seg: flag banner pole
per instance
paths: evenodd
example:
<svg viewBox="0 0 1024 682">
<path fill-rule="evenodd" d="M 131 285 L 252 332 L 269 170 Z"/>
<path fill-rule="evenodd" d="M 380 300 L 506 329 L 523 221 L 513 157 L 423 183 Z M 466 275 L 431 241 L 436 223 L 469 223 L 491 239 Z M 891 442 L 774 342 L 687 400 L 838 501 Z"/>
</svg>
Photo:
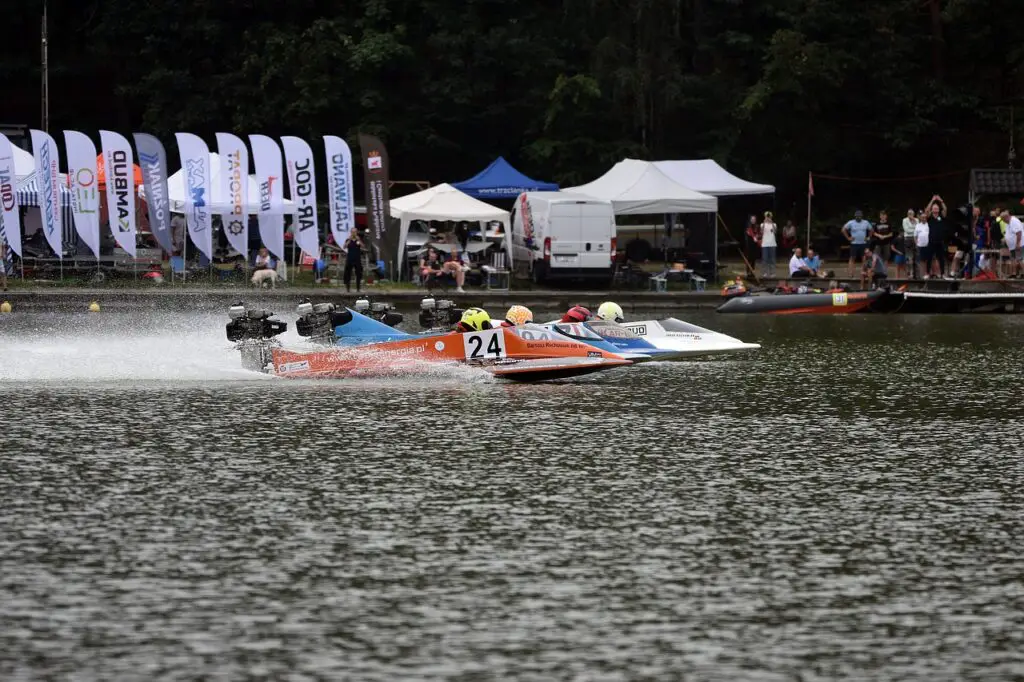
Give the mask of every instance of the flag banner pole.
<svg viewBox="0 0 1024 682">
<path fill-rule="evenodd" d="M 811 218 L 812 202 L 812 197 L 814 196 L 813 181 L 813 175 L 809 170 L 808 177 L 808 188 L 807 211 L 806 240 L 806 249 L 810 249 Z"/>
</svg>

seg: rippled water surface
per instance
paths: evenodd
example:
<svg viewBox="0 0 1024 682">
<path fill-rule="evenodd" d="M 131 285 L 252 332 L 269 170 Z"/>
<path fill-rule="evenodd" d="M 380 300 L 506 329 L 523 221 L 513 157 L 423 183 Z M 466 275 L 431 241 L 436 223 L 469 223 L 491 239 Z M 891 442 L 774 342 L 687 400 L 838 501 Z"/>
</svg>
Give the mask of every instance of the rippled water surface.
<svg viewBox="0 0 1024 682">
<path fill-rule="evenodd" d="M 317 679 L 1024 680 L 1024 448 L 1021 444 L 1024 318 L 998 317 L 745 318 L 706 314 L 682 316 L 765 347 L 741 359 L 648 364 L 559 383 L 517 386 L 462 369 L 420 378 L 301 383 L 241 372 L 218 317 L 154 316 L 0 315 L 0 679 Z"/>
</svg>

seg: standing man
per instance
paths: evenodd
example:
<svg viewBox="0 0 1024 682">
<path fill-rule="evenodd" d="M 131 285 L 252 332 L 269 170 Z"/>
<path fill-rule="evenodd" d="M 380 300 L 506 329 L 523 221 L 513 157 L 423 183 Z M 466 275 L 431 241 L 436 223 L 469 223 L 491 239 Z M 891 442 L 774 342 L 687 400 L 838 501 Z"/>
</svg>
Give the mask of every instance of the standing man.
<svg viewBox="0 0 1024 682">
<path fill-rule="evenodd" d="M 1006 226 L 1005 237 L 1006 248 L 1009 250 L 1010 258 L 1010 276 L 1016 277 L 1020 272 L 1020 259 L 1023 252 L 1024 254 L 1024 224 L 1015 216 L 1011 215 L 1008 209 L 1004 209 L 1001 216 L 1003 222 Z"/>
<path fill-rule="evenodd" d="M 854 278 L 854 263 L 863 259 L 868 241 L 873 233 L 871 223 L 863 219 L 863 214 L 861 210 L 856 210 L 853 220 L 848 221 L 842 229 L 842 233 L 850 244 L 850 256 L 848 264 L 848 278 Z"/>
<path fill-rule="evenodd" d="M 344 245 L 346 256 L 346 261 L 343 277 L 347 293 L 351 291 L 351 278 L 354 270 L 356 277 L 356 289 L 357 293 L 361 293 L 361 282 L 363 275 L 363 266 L 362 262 L 364 247 L 361 236 L 357 227 L 350 230 L 349 235 Z"/>
<path fill-rule="evenodd" d="M 874 227 L 874 242 L 876 246 L 874 251 L 884 262 L 888 263 L 891 258 L 893 230 L 888 221 L 887 211 L 882 210 L 879 214 L 879 218 L 878 222 Z"/>
</svg>

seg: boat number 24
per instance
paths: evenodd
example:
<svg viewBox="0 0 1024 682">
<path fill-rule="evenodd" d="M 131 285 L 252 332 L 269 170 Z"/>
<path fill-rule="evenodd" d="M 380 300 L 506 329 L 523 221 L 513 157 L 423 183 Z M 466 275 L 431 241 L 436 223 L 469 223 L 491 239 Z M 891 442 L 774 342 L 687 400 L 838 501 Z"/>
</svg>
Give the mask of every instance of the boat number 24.
<svg viewBox="0 0 1024 682">
<path fill-rule="evenodd" d="M 465 356 L 467 360 L 483 360 L 500 359 L 506 357 L 506 351 L 504 334 L 501 329 L 489 330 L 490 331 L 467 333 L 463 334 Z"/>
</svg>

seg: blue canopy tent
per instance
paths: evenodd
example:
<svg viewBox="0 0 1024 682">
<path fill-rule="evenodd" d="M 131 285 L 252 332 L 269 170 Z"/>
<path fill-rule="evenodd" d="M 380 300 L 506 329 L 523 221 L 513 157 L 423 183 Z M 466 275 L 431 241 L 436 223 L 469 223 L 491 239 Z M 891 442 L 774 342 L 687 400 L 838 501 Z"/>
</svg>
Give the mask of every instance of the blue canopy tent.
<svg viewBox="0 0 1024 682">
<path fill-rule="evenodd" d="M 524 192 L 543 191 L 558 191 L 558 184 L 537 181 L 524 175 L 512 166 L 502 157 L 498 158 L 482 171 L 470 179 L 451 184 L 457 189 L 473 197 L 480 199 L 514 199 Z"/>
</svg>

